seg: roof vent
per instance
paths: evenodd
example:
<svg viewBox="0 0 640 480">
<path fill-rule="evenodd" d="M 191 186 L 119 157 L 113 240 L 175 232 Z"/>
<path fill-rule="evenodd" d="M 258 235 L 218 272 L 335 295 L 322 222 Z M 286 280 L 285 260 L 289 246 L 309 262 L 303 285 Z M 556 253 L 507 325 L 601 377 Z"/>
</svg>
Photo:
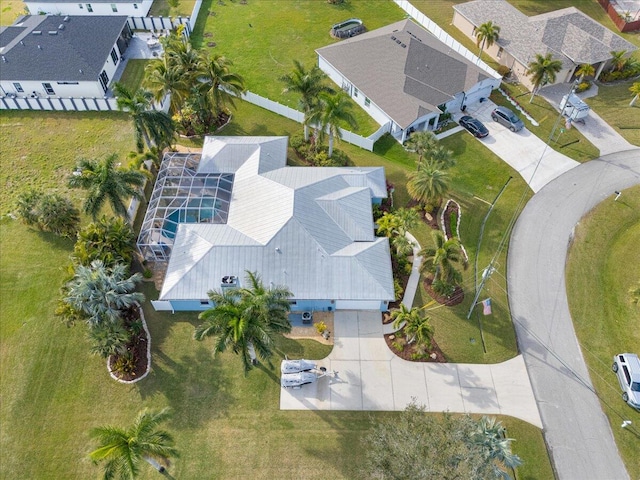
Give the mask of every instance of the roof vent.
<svg viewBox="0 0 640 480">
<path fill-rule="evenodd" d="M 396 40 L 396 37 L 395 36 L 391 36 L 392 41 L 393 40 Z"/>
<path fill-rule="evenodd" d="M 37 45 L 37 48 L 41 50 L 42 50 L 42 49 L 41 45 Z"/>
<path fill-rule="evenodd" d="M 58 27 L 58 30 L 63 30 L 65 29 L 65 25 L 64 24 L 60 24 Z"/>
<path fill-rule="evenodd" d="M 25 45 L 23 41 L 21 39 L 19 43 L 24 46 Z"/>
<path fill-rule="evenodd" d="M 406 48 L 406 44 L 402 43 L 401 46 L 402 48 Z"/>
<path fill-rule="evenodd" d="M 69 22 L 70 18 L 69 16 L 65 16 L 63 20 L 65 22 Z"/>
<path fill-rule="evenodd" d="M 48 34 L 51 35 L 57 35 L 58 33 L 58 31 L 56 30 L 52 31 L 48 31 Z"/>
<path fill-rule="evenodd" d="M 397 39 L 396 42 L 397 44 L 401 44 L 401 41 Z"/>
<path fill-rule="evenodd" d="M 5 56 L 3 54 L 1 57 L 3 63 L 7 63 L 7 60 Z"/>
<path fill-rule="evenodd" d="M 279 248 L 281 247 L 275 247 L 275 251 L 278 253 L 282 253 L 281 249 Z"/>
<path fill-rule="evenodd" d="M 79 73 L 82 74 L 83 74 L 83 70 L 81 69 L 79 69 Z"/>
<path fill-rule="evenodd" d="M 37 30 L 33 30 L 35 31 L 32 31 L 32 35 L 42 35 L 42 31 Z"/>
</svg>

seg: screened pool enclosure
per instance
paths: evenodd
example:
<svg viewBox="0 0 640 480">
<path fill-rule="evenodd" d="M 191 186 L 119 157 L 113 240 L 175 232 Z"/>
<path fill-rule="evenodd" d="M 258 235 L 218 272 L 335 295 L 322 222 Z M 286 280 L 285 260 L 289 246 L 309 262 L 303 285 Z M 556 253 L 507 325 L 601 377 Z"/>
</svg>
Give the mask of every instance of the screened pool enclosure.
<svg viewBox="0 0 640 480">
<path fill-rule="evenodd" d="M 197 173 L 201 155 L 194 153 L 172 153 L 164 156 L 137 243 L 144 260 L 165 261 L 169 259 L 179 223 L 206 223 L 225 224 L 227 220 L 234 177 L 234 173 Z"/>
</svg>

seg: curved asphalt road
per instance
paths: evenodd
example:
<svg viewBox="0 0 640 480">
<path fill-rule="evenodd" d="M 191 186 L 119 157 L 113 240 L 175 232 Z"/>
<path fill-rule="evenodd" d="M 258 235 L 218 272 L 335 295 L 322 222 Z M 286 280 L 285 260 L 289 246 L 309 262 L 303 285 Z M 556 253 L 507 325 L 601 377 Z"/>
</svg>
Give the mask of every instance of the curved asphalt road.
<svg viewBox="0 0 640 480">
<path fill-rule="evenodd" d="M 640 183 L 640 148 L 628 151 L 611 154 L 575 167 L 549 183 L 530 200 L 520 216 L 511 237 L 508 259 L 508 286 L 510 306 L 515 325 L 520 349 L 523 354 L 542 419 L 547 443 L 559 479 L 625 479 L 629 477 L 618 453 L 608 421 L 592 388 L 589 374 L 573 328 L 565 291 L 565 262 L 573 228 L 588 211 L 598 204 L 619 191 Z"/>
</svg>

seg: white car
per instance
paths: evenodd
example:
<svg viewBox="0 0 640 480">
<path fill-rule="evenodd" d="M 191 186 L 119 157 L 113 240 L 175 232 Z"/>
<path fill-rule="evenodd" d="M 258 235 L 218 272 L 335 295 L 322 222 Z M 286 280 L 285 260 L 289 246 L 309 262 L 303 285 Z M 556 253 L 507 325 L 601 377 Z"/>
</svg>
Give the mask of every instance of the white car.
<svg viewBox="0 0 640 480">
<path fill-rule="evenodd" d="M 615 356 L 612 369 L 617 375 L 621 388 L 623 392 L 622 396 L 623 400 L 635 409 L 640 410 L 640 360 L 636 354 L 628 353 L 622 353 Z"/>
</svg>

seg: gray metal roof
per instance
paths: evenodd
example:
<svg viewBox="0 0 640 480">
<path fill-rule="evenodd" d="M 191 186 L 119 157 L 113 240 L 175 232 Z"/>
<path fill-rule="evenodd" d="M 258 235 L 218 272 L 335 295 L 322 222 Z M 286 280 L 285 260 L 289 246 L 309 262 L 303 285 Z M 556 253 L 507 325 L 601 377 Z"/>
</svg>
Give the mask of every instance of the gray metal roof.
<svg viewBox="0 0 640 480">
<path fill-rule="evenodd" d="M 127 21 L 127 16 L 64 16 L 53 15 L 41 16 L 23 16 L 17 23 L 4 29 L 0 34 L 0 52 L 4 59 L 0 65 L 0 79 L 16 81 L 96 81 L 114 45 Z"/>
<path fill-rule="evenodd" d="M 85 0 L 86 3 L 114 3 L 118 5 L 121 4 L 132 4 L 136 3 L 141 4 L 143 0 L 89 0 Z M 76 5 L 79 3 L 85 3 L 80 1 L 76 2 L 53 0 L 26 0 L 23 2 L 27 4 L 30 3 L 59 3 L 63 4 L 66 3 L 70 3 Z"/>
<path fill-rule="evenodd" d="M 584 63 L 592 64 L 610 59 L 610 51 L 617 50 L 635 51 L 636 47 L 574 7 L 566 8 L 530 17 L 525 15 L 504 0 L 477 0 L 453 6 L 456 11 L 476 26 L 490 20 L 500 27 L 500 37 L 497 43 L 526 66 L 538 54 L 552 53 L 555 58 L 562 60 L 566 67 Z"/>
<path fill-rule="evenodd" d="M 288 285 L 296 299 L 392 300 L 394 295 L 388 239 L 374 237 L 371 198 L 387 196 L 383 168 L 293 167 L 285 166 L 287 137 L 213 137 L 206 140 L 202 156 L 205 169 L 224 165 L 235 173 L 227 224 L 199 223 L 183 223 L 178 226 L 160 299 L 165 300 L 206 299 L 208 290 L 219 288 L 222 277 L 232 274 L 242 280 L 246 270 L 258 272 L 266 283 Z M 230 153 L 239 145 L 237 157 Z M 240 151 L 244 151 L 244 163 L 240 159 Z M 277 159 L 270 153 L 280 151 Z M 218 160 L 213 152 L 223 157 Z"/>
<path fill-rule="evenodd" d="M 411 20 L 407 19 L 355 37 L 315 50 L 319 55 L 340 72 L 357 88 L 404 129 L 420 116 L 439 110 L 437 106 L 450 100 L 458 93 L 465 91 L 487 77 L 483 70 L 441 42 L 430 33 Z"/>
</svg>

